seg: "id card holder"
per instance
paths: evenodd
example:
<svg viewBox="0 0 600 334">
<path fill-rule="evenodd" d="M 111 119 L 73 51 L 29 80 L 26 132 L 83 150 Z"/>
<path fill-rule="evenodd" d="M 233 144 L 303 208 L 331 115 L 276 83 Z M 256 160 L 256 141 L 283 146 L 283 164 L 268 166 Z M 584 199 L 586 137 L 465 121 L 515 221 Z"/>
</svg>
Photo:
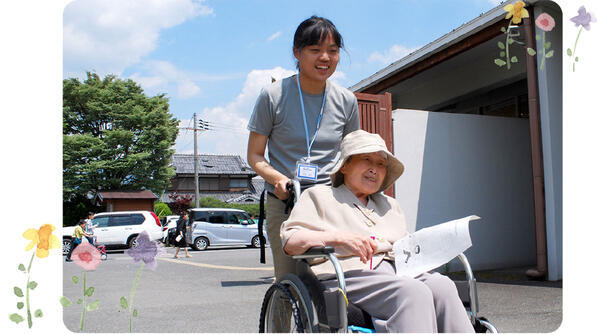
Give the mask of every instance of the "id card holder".
<svg viewBox="0 0 600 334">
<path fill-rule="evenodd" d="M 299 180 L 312 182 L 316 182 L 317 178 L 318 166 L 304 161 L 297 161 L 296 166 L 296 170 L 295 177 Z"/>
</svg>

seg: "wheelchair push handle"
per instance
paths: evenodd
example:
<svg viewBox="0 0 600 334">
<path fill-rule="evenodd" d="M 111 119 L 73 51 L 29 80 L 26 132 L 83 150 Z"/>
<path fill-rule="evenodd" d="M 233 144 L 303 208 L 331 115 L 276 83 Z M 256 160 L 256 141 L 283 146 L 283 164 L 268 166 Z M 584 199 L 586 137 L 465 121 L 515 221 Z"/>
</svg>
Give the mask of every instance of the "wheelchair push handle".
<svg viewBox="0 0 600 334">
<path fill-rule="evenodd" d="M 295 204 L 300 195 L 301 190 L 300 186 L 300 182 L 296 179 L 291 179 L 286 185 L 286 189 L 289 193 L 288 199 L 286 200 L 286 204 L 284 212 L 286 214 L 288 214 Z"/>
</svg>

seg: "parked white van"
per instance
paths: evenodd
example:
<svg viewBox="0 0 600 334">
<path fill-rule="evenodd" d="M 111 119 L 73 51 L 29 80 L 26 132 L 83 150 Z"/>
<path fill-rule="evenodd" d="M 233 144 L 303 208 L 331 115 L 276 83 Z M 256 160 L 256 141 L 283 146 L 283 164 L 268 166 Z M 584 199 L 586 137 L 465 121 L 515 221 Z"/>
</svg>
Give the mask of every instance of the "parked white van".
<svg viewBox="0 0 600 334">
<path fill-rule="evenodd" d="M 209 246 L 234 245 L 245 245 L 251 247 L 260 247 L 260 240 L 258 236 L 258 226 L 245 211 L 236 209 L 214 208 L 193 208 L 188 211 L 189 222 L 186 231 L 186 242 L 197 250 L 204 250 Z"/>
<path fill-rule="evenodd" d="M 137 244 L 137 236 L 142 232 L 146 230 L 151 240 L 161 240 L 163 235 L 163 228 L 158 217 L 152 211 L 121 211 L 117 212 L 110 212 L 98 213 L 94 215 L 93 223 L 94 227 L 94 234 L 97 244 L 116 246 L 122 246 L 135 247 Z M 68 252 L 71 246 L 71 240 L 75 227 L 70 226 L 62 228 L 63 238 L 63 252 Z"/>
</svg>

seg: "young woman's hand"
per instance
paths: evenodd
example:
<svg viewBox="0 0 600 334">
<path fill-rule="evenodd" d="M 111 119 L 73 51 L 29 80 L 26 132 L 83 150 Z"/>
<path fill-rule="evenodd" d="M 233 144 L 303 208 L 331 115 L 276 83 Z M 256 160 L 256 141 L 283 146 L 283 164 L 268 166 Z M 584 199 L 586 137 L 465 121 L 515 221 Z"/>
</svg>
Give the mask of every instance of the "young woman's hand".
<svg viewBox="0 0 600 334">
<path fill-rule="evenodd" d="M 289 181 L 290 183 L 290 179 L 286 177 L 285 177 L 277 181 L 274 185 L 274 193 L 276 197 L 282 200 L 284 200 L 288 199 L 289 195 L 290 195 L 288 190 L 287 189 L 287 185 Z"/>
</svg>

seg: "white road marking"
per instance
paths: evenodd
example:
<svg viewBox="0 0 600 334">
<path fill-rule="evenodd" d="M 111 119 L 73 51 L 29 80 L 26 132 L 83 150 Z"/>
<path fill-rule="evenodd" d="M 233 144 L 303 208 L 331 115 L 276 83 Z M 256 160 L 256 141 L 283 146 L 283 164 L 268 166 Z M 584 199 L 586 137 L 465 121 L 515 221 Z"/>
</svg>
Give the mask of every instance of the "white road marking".
<svg viewBox="0 0 600 334">
<path fill-rule="evenodd" d="M 216 269 L 235 270 L 239 270 L 254 271 L 258 270 L 263 271 L 273 271 L 274 267 L 242 267 L 232 266 L 216 265 L 200 263 L 192 262 L 181 260 L 169 258 L 162 258 L 158 257 L 157 259 L 169 262 L 183 264 L 200 267 L 211 268 Z"/>
</svg>

